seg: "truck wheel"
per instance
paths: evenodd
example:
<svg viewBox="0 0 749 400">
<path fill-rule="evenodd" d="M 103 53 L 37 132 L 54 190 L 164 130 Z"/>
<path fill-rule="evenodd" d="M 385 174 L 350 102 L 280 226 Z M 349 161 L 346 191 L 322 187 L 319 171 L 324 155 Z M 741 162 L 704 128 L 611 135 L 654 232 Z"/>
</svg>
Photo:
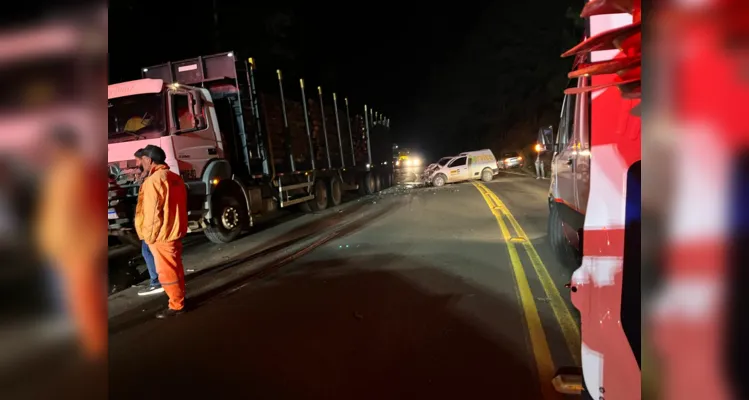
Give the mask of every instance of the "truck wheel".
<svg viewBox="0 0 749 400">
<path fill-rule="evenodd" d="M 328 205 L 328 190 L 325 183 L 322 179 L 318 179 L 313 186 L 313 193 L 315 198 L 307 201 L 306 204 L 312 212 L 322 211 L 326 209 Z"/>
<path fill-rule="evenodd" d="M 556 207 L 551 206 L 548 222 L 548 235 L 551 246 L 562 266 L 572 272 L 580 266 L 579 260 L 578 251 L 574 248 L 565 235 L 564 230 L 564 223 L 561 219 L 556 208 Z"/>
<path fill-rule="evenodd" d="M 231 242 L 239 236 L 246 220 L 246 211 L 240 201 L 228 194 L 219 196 L 218 205 L 215 209 L 217 211 L 214 215 L 210 225 L 204 231 L 205 236 L 212 242 L 219 244 Z"/>
<path fill-rule="evenodd" d="M 342 184 L 340 178 L 335 176 L 330 179 L 329 184 L 329 198 L 331 206 L 337 206 L 341 204 L 342 200 Z"/>
<path fill-rule="evenodd" d="M 369 195 L 375 193 L 375 184 L 374 177 L 372 172 L 367 172 L 362 176 L 359 188 L 359 193 L 362 195 Z"/>
<path fill-rule="evenodd" d="M 493 173 L 492 173 L 491 169 L 487 168 L 482 171 L 481 179 L 485 182 L 489 182 L 492 181 L 493 177 Z"/>
<path fill-rule="evenodd" d="M 376 174 L 374 177 L 375 187 L 375 192 L 380 192 L 382 188 L 382 177 L 380 174 Z"/>
<path fill-rule="evenodd" d="M 440 173 L 441 174 L 436 175 L 432 180 L 432 185 L 436 187 L 441 187 L 445 185 L 446 181 L 446 177 L 445 175 Z"/>
</svg>

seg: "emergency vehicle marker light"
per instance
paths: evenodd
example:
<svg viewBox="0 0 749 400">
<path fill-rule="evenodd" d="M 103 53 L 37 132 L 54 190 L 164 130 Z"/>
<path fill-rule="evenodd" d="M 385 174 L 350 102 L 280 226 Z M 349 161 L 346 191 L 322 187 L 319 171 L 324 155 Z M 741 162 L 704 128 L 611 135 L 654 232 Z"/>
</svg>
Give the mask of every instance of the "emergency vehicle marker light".
<svg viewBox="0 0 749 400">
<path fill-rule="evenodd" d="M 226 55 L 229 57 L 233 57 L 233 52 L 230 52 Z"/>
<path fill-rule="evenodd" d="M 148 68 L 143 68 L 142 72 L 143 71 L 144 72 L 148 72 Z"/>
<path fill-rule="evenodd" d="M 212 181 L 212 183 L 214 186 L 218 184 L 219 183 L 219 179 L 218 178 L 214 178 Z"/>
</svg>

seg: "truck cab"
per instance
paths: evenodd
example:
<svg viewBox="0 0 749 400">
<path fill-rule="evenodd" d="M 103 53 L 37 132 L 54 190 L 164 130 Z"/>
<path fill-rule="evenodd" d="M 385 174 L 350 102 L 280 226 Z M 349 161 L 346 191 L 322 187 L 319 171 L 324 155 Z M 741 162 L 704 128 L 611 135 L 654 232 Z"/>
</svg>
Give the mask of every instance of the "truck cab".
<svg viewBox="0 0 749 400">
<path fill-rule="evenodd" d="M 188 224 L 190 231 L 198 231 L 206 228 L 204 219 L 209 218 L 213 207 L 206 205 L 221 180 L 231 179 L 228 166 L 224 158 L 224 140 L 219 126 L 213 99 L 207 89 L 179 84 L 167 84 L 161 79 L 144 79 L 110 85 L 108 92 L 108 166 L 110 177 L 119 187 L 122 198 L 110 207 L 108 214 L 110 233 L 119 236 L 129 236 L 132 242 L 131 210 L 137 200 L 137 187 L 136 176 L 140 171 L 134 153 L 149 144 L 161 147 L 167 155 L 167 164 L 172 171 L 181 175 L 188 189 Z M 214 211 L 221 213 L 218 229 L 228 238 L 234 234 L 242 214 L 242 209 L 235 205 Z"/>
</svg>

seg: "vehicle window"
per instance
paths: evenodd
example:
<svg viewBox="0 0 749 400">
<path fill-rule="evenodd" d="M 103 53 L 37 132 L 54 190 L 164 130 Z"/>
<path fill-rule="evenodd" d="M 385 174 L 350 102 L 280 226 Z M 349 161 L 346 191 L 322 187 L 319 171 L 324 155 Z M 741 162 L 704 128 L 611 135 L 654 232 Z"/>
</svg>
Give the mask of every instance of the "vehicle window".
<svg viewBox="0 0 749 400">
<path fill-rule="evenodd" d="M 452 159 L 448 157 L 447 158 L 443 158 L 438 161 L 438 164 L 441 166 L 446 166 L 444 165 L 448 164 L 446 163 Z"/>
<path fill-rule="evenodd" d="M 518 154 L 514 152 L 503 153 L 503 158 L 513 158 L 518 156 Z"/>
<path fill-rule="evenodd" d="M 558 151 L 570 141 L 574 132 L 574 112 L 576 99 L 576 95 L 566 95 L 557 134 L 557 143 L 559 147 Z"/>
<path fill-rule="evenodd" d="M 164 130 L 164 102 L 161 94 L 142 94 L 112 99 L 108 100 L 108 134 L 109 140 L 119 142 L 151 137 L 160 135 Z"/>
<path fill-rule="evenodd" d="M 195 128 L 195 122 L 190 109 L 189 97 L 185 94 L 175 93 L 172 98 L 172 104 L 173 104 L 175 127 L 176 131 L 190 130 Z"/>
<path fill-rule="evenodd" d="M 450 167 L 457 167 L 466 165 L 466 157 L 460 157 L 451 162 L 449 166 Z"/>
</svg>

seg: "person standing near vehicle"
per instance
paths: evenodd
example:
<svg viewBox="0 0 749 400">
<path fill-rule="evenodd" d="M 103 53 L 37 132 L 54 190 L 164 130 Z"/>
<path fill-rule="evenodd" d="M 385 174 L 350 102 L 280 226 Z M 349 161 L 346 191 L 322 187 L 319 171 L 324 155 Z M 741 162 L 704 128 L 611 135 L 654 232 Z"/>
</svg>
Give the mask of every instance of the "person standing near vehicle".
<svg viewBox="0 0 749 400">
<path fill-rule="evenodd" d="M 543 151 L 543 146 L 539 143 L 538 142 L 535 146 L 535 150 L 537 154 L 535 162 L 536 176 L 537 174 L 536 179 L 544 179 L 544 168 L 543 161 L 541 158 L 541 154 Z"/>
<path fill-rule="evenodd" d="M 154 259 L 154 257 L 147 243 L 141 239 L 141 252 L 145 262 L 149 276 L 150 281 L 148 286 L 138 291 L 138 296 L 145 296 L 162 293 L 165 291 L 159 281 Z M 136 183 L 142 186 L 145 179 L 148 175 L 148 171 L 145 170 L 141 159 L 143 156 L 144 149 L 140 149 L 135 152 L 136 161 L 140 170 L 140 174 L 136 178 Z"/>
<path fill-rule="evenodd" d="M 185 288 L 184 269 L 182 259 L 182 238 L 187 234 L 187 196 L 186 185 L 180 176 L 170 171 L 166 163 L 166 155 L 160 147 L 149 145 L 143 149 L 141 162 L 148 175 L 140 188 L 135 218 L 135 225 L 139 238 L 147 243 L 154 256 L 155 265 L 159 281 L 169 298 L 168 308 L 157 314 L 157 318 L 173 317 L 183 313 L 185 306 Z"/>
<path fill-rule="evenodd" d="M 38 249 L 52 269 L 52 278 L 65 301 L 65 308 L 75 323 L 86 354 L 95 360 L 106 360 L 108 339 L 106 299 L 105 295 L 106 276 L 102 267 L 106 260 L 106 249 L 102 244 L 100 230 L 104 228 L 101 216 L 106 208 L 100 200 L 101 193 L 105 190 L 103 175 L 98 168 L 83 156 L 83 145 L 77 133 L 72 128 L 64 126 L 54 129 L 41 145 L 43 174 L 36 211 L 35 231 Z"/>
</svg>

